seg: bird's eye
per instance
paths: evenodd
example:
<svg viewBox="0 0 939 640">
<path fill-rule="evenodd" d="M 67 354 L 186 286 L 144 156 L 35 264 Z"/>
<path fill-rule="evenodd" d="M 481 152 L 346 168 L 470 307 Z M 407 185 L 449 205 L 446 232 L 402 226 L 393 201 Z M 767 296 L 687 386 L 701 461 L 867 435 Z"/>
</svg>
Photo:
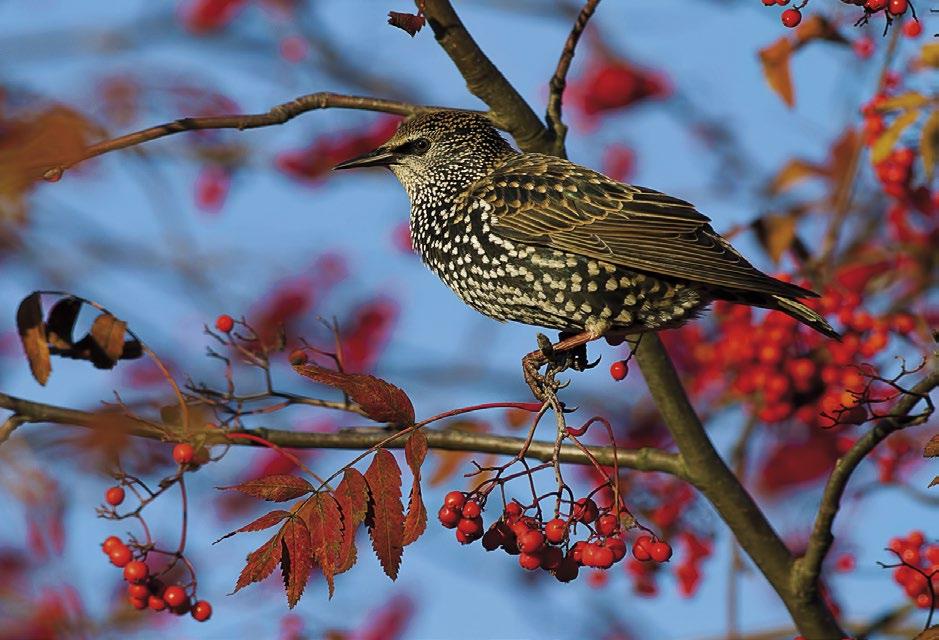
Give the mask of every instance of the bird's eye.
<svg viewBox="0 0 939 640">
<path fill-rule="evenodd" d="M 431 145 L 430 141 L 425 138 L 418 138 L 411 143 L 411 146 L 414 153 L 420 155 L 426 153 L 429 149 Z"/>
</svg>

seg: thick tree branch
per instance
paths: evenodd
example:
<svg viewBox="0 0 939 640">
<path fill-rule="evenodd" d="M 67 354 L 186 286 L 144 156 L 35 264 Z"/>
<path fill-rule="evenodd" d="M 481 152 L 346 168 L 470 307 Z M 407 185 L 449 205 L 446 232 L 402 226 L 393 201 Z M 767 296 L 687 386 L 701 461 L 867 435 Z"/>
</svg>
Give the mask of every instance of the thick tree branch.
<svg viewBox="0 0 939 640">
<path fill-rule="evenodd" d="M 234 430 L 230 432 L 256 435 L 280 447 L 291 448 L 348 449 L 367 449 L 387 439 L 391 434 L 387 429 L 377 427 L 347 428 L 334 433 L 314 433 L 262 427 L 252 429 Z M 432 449 L 513 455 L 517 455 L 526 441 L 522 438 L 446 430 L 424 429 L 429 445 Z M 11 410 L 20 422 L 39 422 L 97 428 L 103 424 L 102 414 L 72 409 L 31 401 L 0 393 L 0 408 Z M 617 459 L 619 466 L 642 471 L 658 471 L 686 478 L 686 471 L 678 455 L 652 448 L 635 450 L 617 450 Z M 193 437 L 195 433 L 184 434 L 179 425 L 153 423 L 114 412 L 108 414 L 108 425 L 113 427 L 117 418 L 126 432 L 136 436 L 165 441 L 175 441 L 175 435 Z M 527 457 L 543 461 L 551 461 L 555 445 L 553 441 L 533 441 L 527 450 Z M 228 439 L 224 430 L 206 430 L 197 435 L 204 436 L 207 444 L 222 444 L 258 446 L 254 441 Z M 560 448 L 559 460 L 566 463 L 593 465 L 585 452 L 572 445 L 565 445 Z M 589 447 L 588 451 L 601 465 L 614 466 L 614 452 L 612 447 Z M 403 433 L 401 438 L 388 444 L 389 448 L 403 448 L 407 434 Z"/>
<path fill-rule="evenodd" d="M 689 401 L 677 373 L 657 334 L 645 334 L 641 339 L 636 355 L 651 394 L 672 436 L 687 467 L 690 482 L 706 496 L 732 531 L 740 544 L 778 593 L 803 634 L 810 638 L 839 638 L 844 636 L 833 616 L 815 592 L 798 597 L 789 586 L 793 560 L 791 554 L 763 513 L 717 452 Z"/>
<path fill-rule="evenodd" d="M 586 0 L 574 23 L 571 31 L 566 41 L 554 73 L 549 84 L 550 91 L 547 108 L 546 121 L 553 131 L 559 147 L 563 150 L 568 127 L 562 122 L 562 106 L 563 94 L 566 87 L 566 78 L 580 38 L 595 10 L 601 0 Z"/>
<path fill-rule="evenodd" d="M 183 118 L 97 143 L 85 149 L 82 154 L 65 160 L 60 165 L 48 168 L 44 173 L 45 179 L 56 179 L 65 170 L 83 161 L 112 151 L 126 148 L 170 135 L 188 131 L 210 129 L 233 129 L 242 130 L 283 124 L 308 111 L 330 108 L 364 110 L 409 116 L 423 110 L 439 107 L 427 107 L 399 101 L 368 97 L 345 95 L 327 92 L 319 92 L 302 96 L 271 108 L 267 113 L 194 117 Z"/>
<path fill-rule="evenodd" d="M 530 106 L 481 49 L 464 25 L 448 0 L 425 0 L 417 5 L 422 6 L 424 14 L 434 33 L 436 40 L 452 60 L 465 80 L 469 90 L 490 108 L 490 115 L 496 123 L 510 133 L 522 149 L 563 155 L 563 145 L 559 145 L 551 130 L 546 128 Z"/>
<path fill-rule="evenodd" d="M 847 453 L 837 461 L 826 485 L 804 556 L 797 560 L 793 568 L 793 588 L 798 591 L 809 589 L 816 583 L 821 573 L 822 564 L 834 540 L 832 527 L 840 506 L 840 502 L 852 474 L 864 458 L 880 443 L 894 432 L 925 422 L 932 413 L 931 402 L 925 411 L 916 415 L 910 415 L 914 408 L 939 386 L 939 370 L 933 370 L 900 399 L 891 412 L 896 416 L 881 420 L 857 441 Z"/>
</svg>

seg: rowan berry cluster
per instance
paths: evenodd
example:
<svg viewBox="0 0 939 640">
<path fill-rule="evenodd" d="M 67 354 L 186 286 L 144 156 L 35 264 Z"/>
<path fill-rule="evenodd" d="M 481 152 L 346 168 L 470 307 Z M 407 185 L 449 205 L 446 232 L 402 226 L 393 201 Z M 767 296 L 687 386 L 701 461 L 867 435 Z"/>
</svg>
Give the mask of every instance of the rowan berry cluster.
<svg viewBox="0 0 939 640">
<path fill-rule="evenodd" d="M 175 584 L 166 586 L 160 579 L 150 574 L 150 569 L 146 561 L 146 555 L 141 555 L 137 560 L 130 546 L 116 536 L 109 536 L 101 545 L 102 550 L 108 557 L 113 565 L 123 569 L 123 578 L 128 583 L 127 588 L 128 602 L 136 609 L 158 611 L 166 610 L 177 615 L 184 615 L 189 612 L 196 621 L 203 622 L 210 618 L 212 611 L 210 603 L 204 600 L 194 601 L 183 586 Z"/>
<path fill-rule="evenodd" d="M 875 14 L 882 12 L 886 15 L 888 23 L 911 10 L 910 0 L 844 0 L 864 8 L 864 15 L 858 20 L 858 24 L 864 24 Z M 781 20 L 784 26 L 791 28 L 798 26 L 802 20 L 802 10 L 808 4 L 808 0 L 803 0 L 801 3 L 786 9 L 781 14 Z M 904 32 L 911 37 L 917 37 L 921 31 L 918 20 L 914 19 L 904 25 Z M 763 6 L 787 6 L 791 0 L 762 0 Z M 916 32 L 908 34 L 908 30 Z M 909 27 L 915 23 L 916 27 Z"/>
<path fill-rule="evenodd" d="M 920 531 L 913 531 L 905 537 L 897 537 L 890 540 L 887 549 L 896 555 L 901 563 L 888 565 L 880 563 L 884 568 L 893 568 L 893 579 L 902 587 L 906 594 L 920 609 L 935 608 L 939 602 L 936 592 L 939 587 L 939 544 L 927 544 L 924 533 Z"/>
<path fill-rule="evenodd" d="M 552 573 L 560 582 L 570 582 L 578 577 L 580 566 L 604 570 L 608 569 L 625 558 L 627 551 L 619 516 L 608 509 L 600 509 L 591 497 L 582 498 L 573 503 L 569 517 L 556 517 L 545 522 L 540 512 L 526 516 L 527 509 L 514 500 L 506 505 L 500 518 L 483 534 L 482 507 L 476 499 L 456 490 L 446 495 L 437 517 L 445 528 L 456 529 L 456 538 L 464 545 L 481 538 L 483 547 L 488 551 L 501 549 L 510 555 L 517 556 L 520 567 L 532 571 L 539 569 Z M 668 562 L 672 552 L 670 545 L 649 535 L 641 535 L 633 545 L 633 555 L 641 561 Z M 573 536 L 585 531 L 587 538 L 574 541 Z"/>
</svg>

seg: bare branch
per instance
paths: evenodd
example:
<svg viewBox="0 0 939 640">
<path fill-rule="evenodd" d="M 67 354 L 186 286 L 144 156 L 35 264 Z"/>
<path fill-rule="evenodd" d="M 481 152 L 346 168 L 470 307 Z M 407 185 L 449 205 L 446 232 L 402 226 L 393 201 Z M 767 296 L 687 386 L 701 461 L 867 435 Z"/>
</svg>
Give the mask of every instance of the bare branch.
<svg viewBox="0 0 939 640">
<path fill-rule="evenodd" d="M 95 144 L 87 148 L 80 156 L 68 159 L 61 164 L 47 169 L 42 175 L 47 179 L 56 179 L 65 170 L 85 160 L 116 150 L 127 148 L 170 135 L 187 131 L 211 129 L 231 129 L 244 130 L 283 124 L 303 113 L 314 110 L 332 108 L 363 110 L 409 116 L 426 109 L 434 108 L 392 100 L 358 96 L 352 96 L 326 92 L 320 92 L 302 96 L 271 108 L 267 113 L 182 118 Z"/>
<path fill-rule="evenodd" d="M 27 420 L 15 412 L 5 420 L 0 427 L 0 444 L 3 444 L 21 424 L 27 422 Z"/>
<path fill-rule="evenodd" d="M 804 557 L 797 560 L 793 568 L 793 581 L 795 589 L 806 589 L 817 581 L 824 559 L 834 540 L 832 526 L 839 509 L 841 500 L 851 475 L 863 459 L 881 442 L 894 432 L 925 422 L 932 413 L 932 407 L 914 417 L 908 414 L 933 390 L 939 387 L 939 370 L 933 370 L 898 401 L 892 412 L 893 417 L 883 419 L 873 428 L 860 438 L 844 456 L 838 460 L 825 488 Z M 904 418 L 897 415 L 910 416 Z"/>
<path fill-rule="evenodd" d="M 577 17 L 566 41 L 554 73 L 549 84 L 550 94 L 549 94 L 546 118 L 548 124 L 552 129 L 562 150 L 568 127 L 562 122 L 562 106 L 563 94 L 566 87 L 566 78 L 580 38 L 595 10 L 601 0 L 587 0 Z"/>
<path fill-rule="evenodd" d="M 224 444 L 250 446 L 259 446 L 256 441 L 227 438 L 226 433 L 254 435 L 283 448 L 367 449 L 389 438 L 394 433 L 382 427 L 345 428 L 333 433 L 317 433 L 260 427 L 253 429 L 233 430 L 229 432 L 219 429 L 199 432 L 199 437 L 204 436 L 206 444 Z M 447 430 L 424 429 L 428 444 L 433 449 L 516 455 L 525 443 L 523 438 Z M 602 466 L 614 466 L 614 454 L 619 465 L 641 471 L 658 471 L 686 478 L 686 471 L 678 455 L 653 448 L 614 451 L 613 447 L 588 447 L 588 451 Z M 96 428 L 102 422 L 100 414 L 34 402 L 0 393 L 0 408 L 12 410 L 24 422 L 43 422 L 92 428 Z M 165 441 L 174 441 L 178 437 L 194 437 L 195 431 L 185 434 L 178 425 L 152 423 L 128 416 L 122 416 L 122 426 L 132 435 Z M 551 461 L 555 447 L 555 441 L 533 441 L 528 448 L 527 457 L 543 461 Z M 593 464 L 588 454 L 571 445 L 564 445 L 559 450 L 560 462 L 586 465 Z M 410 432 L 402 431 L 397 438 L 385 445 L 390 448 L 402 448 Z"/>
<path fill-rule="evenodd" d="M 490 115 L 498 126 L 510 132 L 520 147 L 525 150 L 556 154 L 563 153 L 563 149 L 559 149 L 552 130 L 546 128 L 530 106 L 481 49 L 464 25 L 448 0 L 424 0 L 421 6 L 438 42 L 452 60 L 465 80 L 469 90 L 490 108 Z"/>
</svg>

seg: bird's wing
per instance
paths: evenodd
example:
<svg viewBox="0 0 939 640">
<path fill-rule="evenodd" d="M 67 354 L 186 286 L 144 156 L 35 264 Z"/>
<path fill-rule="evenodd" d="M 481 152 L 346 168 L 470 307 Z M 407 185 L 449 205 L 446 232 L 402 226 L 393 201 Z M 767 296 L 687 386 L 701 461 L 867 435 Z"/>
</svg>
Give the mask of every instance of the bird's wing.
<svg viewBox="0 0 939 640">
<path fill-rule="evenodd" d="M 544 246 L 609 262 L 627 268 L 731 289 L 794 297 L 817 297 L 816 293 L 769 277 L 756 269 L 708 224 L 710 220 L 687 202 L 650 189 L 618 183 L 596 172 L 559 158 L 537 154 L 519 154 L 474 186 L 464 197 L 466 201 L 481 200 L 489 204 L 490 226 L 495 234 L 516 242 Z"/>
</svg>

